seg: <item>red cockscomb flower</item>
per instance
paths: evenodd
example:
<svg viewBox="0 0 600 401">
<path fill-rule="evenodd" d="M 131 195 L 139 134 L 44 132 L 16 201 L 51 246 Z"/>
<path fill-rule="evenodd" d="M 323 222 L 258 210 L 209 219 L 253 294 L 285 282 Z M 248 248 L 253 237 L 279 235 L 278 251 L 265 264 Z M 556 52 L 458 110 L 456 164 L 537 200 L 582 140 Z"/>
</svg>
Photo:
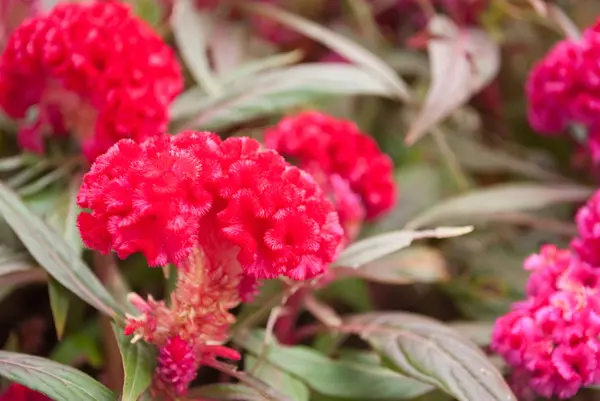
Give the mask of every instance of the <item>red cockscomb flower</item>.
<svg viewBox="0 0 600 401">
<path fill-rule="evenodd" d="M 136 252 L 142 252 L 151 265 L 175 264 L 179 269 L 176 286 L 168 303 L 131 294 L 129 300 L 141 313 L 137 316 L 128 315 L 125 334 L 154 345 L 160 353 L 152 391 L 171 400 L 184 393 L 201 365 L 210 365 L 218 357 L 239 360 L 239 354 L 223 346 L 228 336 L 228 329 L 236 318 L 229 312 L 252 294 L 257 280 L 284 275 L 297 280 L 308 279 L 324 272 L 339 250 L 343 233 L 333 206 L 308 174 L 290 165 L 273 150 L 261 150 L 258 142 L 249 138 L 231 138 L 224 141 L 214 134 L 188 131 L 175 136 L 165 134 L 149 138 L 139 144 L 129 139 L 119 141 L 105 154 L 98 157 L 85 177 L 78 198 L 78 205 L 91 211 L 80 214 L 78 224 L 84 244 L 101 252 L 115 250 L 121 258 Z"/>
<path fill-rule="evenodd" d="M 332 196 L 340 213 L 340 217 L 345 226 L 355 226 L 357 221 L 362 221 L 363 215 L 367 218 L 374 218 L 389 210 L 396 203 L 397 191 L 393 176 L 393 164 L 390 158 L 380 150 L 373 139 L 360 131 L 354 122 L 334 118 L 318 111 L 309 111 L 283 119 L 275 126 L 265 132 L 265 142 L 267 146 L 296 161 L 300 167 L 312 174 L 324 190 Z M 358 195 L 362 204 L 358 204 L 350 197 Z M 346 232 L 347 237 L 353 238 L 353 234 Z M 340 185 L 340 181 L 345 181 L 346 185 Z"/>
<path fill-rule="evenodd" d="M 52 399 L 45 395 L 22 385 L 17 383 L 12 383 L 0 396 L 0 401 L 52 401 Z"/>
<path fill-rule="evenodd" d="M 222 141 L 212 133 L 185 132 L 175 136 L 164 135 L 150 138 L 139 144 L 132 140 L 122 140 L 96 161 L 84 178 L 77 204 L 92 211 L 80 215 L 78 222 L 84 244 L 105 253 L 113 249 L 122 258 L 141 251 L 151 265 L 182 264 L 195 249 L 210 249 L 214 242 L 226 241 L 238 252 L 237 259 L 242 265 L 244 274 L 260 279 L 284 275 L 296 279 L 306 279 L 322 273 L 338 252 L 342 233 L 335 210 L 309 175 L 288 164 L 275 151 L 261 151 L 259 142 L 249 138 L 232 138 Z"/>
<path fill-rule="evenodd" d="M 173 52 L 147 24 L 133 15 L 129 6 L 116 0 L 59 4 L 50 13 L 27 20 L 13 32 L 0 59 L 0 107 L 10 116 L 23 121 L 18 138 L 23 148 L 38 152 L 43 152 L 43 136 L 47 131 L 57 136 L 69 132 L 77 137 L 88 159 L 92 160 L 122 138 L 144 139 L 149 133 L 157 133 L 166 129 L 168 121 L 168 105 L 183 88 L 183 80 L 179 65 Z M 32 111 L 36 115 L 31 122 Z"/>
</svg>

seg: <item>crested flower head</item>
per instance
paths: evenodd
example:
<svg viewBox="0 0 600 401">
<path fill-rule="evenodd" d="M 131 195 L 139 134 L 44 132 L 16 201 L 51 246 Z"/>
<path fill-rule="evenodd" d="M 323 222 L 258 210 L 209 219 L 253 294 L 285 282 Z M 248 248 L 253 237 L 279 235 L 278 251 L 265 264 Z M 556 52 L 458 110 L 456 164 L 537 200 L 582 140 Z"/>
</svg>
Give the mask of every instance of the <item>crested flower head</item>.
<svg viewBox="0 0 600 401">
<path fill-rule="evenodd" d="M 600 378 L 600 270 L 581 260 L 578 255 L 568 250 L 557 249 L 554 245 L 544 245 L 539 254 L 531 255 L 525 262 L 525 268 L 532 272 L 527 284 L 527 300 L 514 304 L 510 312 L 496 321 L 492 338 L 492 349 L 504 358 L 513 369 L 513 382 L 522 399 L 531 398 L 531 392 L 547 398 L 554 396 L 570 398 L 582 387 L 599 382 Z"/>
<path fill-rule="evenodd" d="M 302 281 L 324 273 L 339 251 L 343 235 L 336 211 L 311 176 L 288 163 L 273 150 L 261 150 L 258 142 L 249 138 L 232 138 L 222 141 L 216 134 L 188 131 L 175 136 L 167 134 L 151 137 L 140 143 L 127 139 L 121 140 L 105 154 L 97 158 L 85 177 L 77 200 L 80 207 L 90 210 L 79 215 L 77 223 L 86 246 L 102 252 L 114 251 L 123 258 L 140 251 L 151 265 L 173 264 L 178 268 L 176 285 L 168 303 L 131 294 L 129 300 L 140 313 L 136 316 L 128 315 L 125 334 L 153 345 L 160 352 L 153 391 L 170 400 L 185 393 L 200 366 L 209 365 L 217 358 L 240 359 L 239 353 L 221 345 L 228 339 L 228 329 L 236 319 L 229 311 L 253 296 L 258 280 L 283 276 Z"/>
<path fill-rule="evenodd" d="M 222 141 L 214 134 L 189 131 L 176 136 L 164 135 L 150 138 L 141 143 L 123 139 L 96 161 L 84 179 L 78 198 L 78 205 L 91 211 L 79 215 L 78 224 L 84 242 L 88 247 L 104 252 L 115 251 L 122 259 L 136 252 L 142 252 L 151 265 L 184 265 L 194 249 L 202 249 L 209 259 L 215 257 L 214 244 L 225 244 L 241 265 L 243 274 L 257 279 L 272 278 L 282 275 L 301 280 L 322 274 L 339 252 L 342 232 L 335 210 L 309 175 L 288 164 L 275 151 L 262 151 L 258 142 L 249 138 L 232 138 Z"/>
<path fill-rule="evenodd" d="M 393 164 L 390 158 L 380 150 L 373 139 L 360 131 L 354 122 L 334 118 L 323 113 L 315 111 L 310 111 L 282 119 L 276 126 L 266 130 L 265 141 L 267 146 L 292 159 L 302 168 L 311 173 L 319 183 L 334 200 L 339 211 L 342 223 L 346 226 L 347 220 L 343 217 L 348 216 L 355 220 L 362 220 L 362 214 L 367 218 L 376 218 L 394 206 L 397 194 L 393 176 Z M 358 203 L 354 198 L 360 199 Z"/>
<path fill-rule="evenodd" d="M 39 15 L 24 22 L 10 36 L 5 50 L 0 56 L 0 106 L 9 116 L 21 120 L 19 139 L 22 148 L 38 152 L 43 152 L 44 134 L 61 135 L 71 133 L 76 137 L 88 159 L 92 160 L 122 138 L 144 139 L 149 133 L 157 133 L 166 129 L 168 121 L 168 105 L 183 88 L 183 78 L 174 53 L 147 24 L 133 15 L 128 5 L 115 0 L 93 1 L 59 4 L 46 15 Z"/>
<path fill-rule="evenodd" d="M 512 311 L 496 321 L 492 339 L 492 349 L 499 354 L 521 375 L 528 378 L 529 388 L 539 395 L 548 398 L 555 396 L 563 399 L 571 397 L 582 387 L 597 383 L 600 377 L 600 305 L 595 289 L 589 292 L 577 293 L 566 291 L 559 291 L 548 297 L 533 297 L 514 306 Z"/>
</svg>

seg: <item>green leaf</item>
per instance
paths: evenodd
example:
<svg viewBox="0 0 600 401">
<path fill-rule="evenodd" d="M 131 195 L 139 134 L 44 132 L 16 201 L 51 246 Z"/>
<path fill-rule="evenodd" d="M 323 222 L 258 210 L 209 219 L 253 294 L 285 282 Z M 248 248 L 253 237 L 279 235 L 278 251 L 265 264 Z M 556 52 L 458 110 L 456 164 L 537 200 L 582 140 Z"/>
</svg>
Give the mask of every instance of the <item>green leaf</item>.
<svg viewBox="0 0 600 401">
<path fill-rule="evenodd" d="M 11 176 L 9 180 L 7 180 L 7 185 L 12 188 L 17 188 L 21 187 L 29 182 L 34 178 L 38 176 L 52 166 L 48 159 L 40 159 L 35 161 L 36 162 L 25 169 Z"/>
<path fill-rule="evenodd" d="M 91 322 L 86 324 L 80 329 L 65 336 L 58 344 L 49 357 L 55 361 L 67 365 L 75 365 L 82 362 L 87 363 L 98 370 L 104 362 L 104 352 L 101 348 L 100 343 L 101 339 L 100 334 L 100 327 L 97 319 Z"/>
<path fill-rule="evenodd" d="M 29 270 L 35 267 L 28 259 L 26 253 L 17 251 L 5 246 L 0 245 L 0 276 L 13 273 L 22 271 Z"/>
<path fill-rule="evenodd" d="M 164 17 L 161 4 L 154 0 L 128 0 L 133 2 L 134 9 L 136 14 L 142 19 L 152 26 L 157 27 L 160 23 Z"/>
<path fill-rule="evenodd" d="M 248 401 L 265 401 L 269 399 L 263 396 L 255 390 L 245 385 L 237 383 L 235 384 L 212 384 L 195 388 L 189 390 L 188 395 L 191 398 L 232 401 L 237 401 L 241 400 Z"/>
<path fill-rule="evenodd" d="M 471 138 L 447 132 L 445 138 L 452 151 L 455 155 L 458 162 L 468 169 L 482 173 L 502 173 L 507 172 L 521 175 L 528 178 L 546 181 L 556 181 L 562 179 L 559 175 L 553 172 L 546 167 L 508 152 L 498 146 L 489 147 Z"/>
<path fill-rule="evenodd" d="M 343 325 L 344 331 L 357 333 L 400 371 L 408 376 L 433 385 L 462 401 L 484 400 L 488 401 L 516 401 L 516 398 L 504 380 L 502 375 L 476 345 L 449 327 L 432 319 L 408 313 L 387 313 L 383 312 L 359 315 L 348 318 Z"/>
<path fill-rule="evenodd" d="M 311 389 L 328 396 L 362 400 L 376 397 L 381 400 L 387 400 L 410 399 L 431 390 L 430 386 L 415 380 L 411 379 L 384 367 L 329 359 L 324 355 L 310 348 L 302 346 L 287 347 L 272 343 L 264 348 L 264 357 L 266 361 L 305 382 Z M 260 335 L 246 333 L 235 338 L 234 341 L 256 355 L 260 355 L 263 350 L 263 342 Z"/>
<path fill-rule="evenodd" d="M 593 188 L 574 185 L 551 185 L 528 183 L 508 183 L 475 190 L 443 201 L 418 215 L 405 225 L 405 229 L 416 229 L 441 222 L 472 221 L 477 218 L 478 220 L 489 219 L 501 213 L 509 212 L 535 210 L 560 203 L 585 201 L 593 192 Z"/>
<path fill-rule="evenodd" d="M 431 230 L 417 231 L 395 231 L 375 236 L 355 242 L 345 249 L 333 265 L 349 268 L 357 268 L 382 257 L 407 247 L 416 239 L 433 238 L 445 238 L 454 237 L 466 234 L 473 230 L 472 226 L 464 227 L 440 227 Z"/>
<path fill-rule="evenodd" d="M 359 350 L 355 349 L 341 349 L 336 352 L 336 357 L 340 360 L 370 365 L 379 366 L 381 363 L 381 357 L 376 353 L 372 351 Z"/>
<path fill-rule="evenodd" d="M 412 247 L 387 255 L 377 260 L 365 264 L 357 268 L 336 267 L 333 271 L 337 277 L 352 276 L 359 277 L 370 281 L 388 284 L 395 284 L 430 283 L 446 281 L 450 278 L 446 262 L 441 252 L 437 249 L 424 246 L 412 246 Z"/>
<path fill-rule="evenodd" d="M 62 338 L 67 319 L 70 301 L 70 294 L 66 288 L 59 283 L 54 278 L 49 278 L 48 287 L 50 301 L 53 317 L 56 332 L 59 340 Z"/>
<path fill-rule="evenodd" d="M 19 195 L 29 210 L 39 216 L 46 221 L 47 217 L 51 215 L 54 211 L 60 207 L 59 204 L 63 195 L 63 189 L 58 186 L 60 185 L 54 185 L 32 195 L 24 196 Z"/>
<path fill-rule="evenodd" d="M 200 12 L 198 8 L 192 0 L 176 0 L 174 4 L 171 19 L 171 27 L 180 52 L 183 59 L 190 72 L 198 84 L 210 94 L 218 94 L 221 90 L 220 85 L 216 81 L 210 68 L 210 64 L 207 51 L 207 42 L 212 31 L 215 17 L 209 13 Z"/>
<path fill-rule="evenodd" d="M 374 95 L 390 96 L 390 88 L 356 66 L 338 63 L 302 63 L 304 64 L 269 71 L 254 76 L 243 84 L 236 85 L 234 91 L 218 96 L 207 96 L 197 88 L 185 92 L 169 107 L 173 120 L 190 119 L 180 124 L 180 129 L 189 128 L 219 129 L 255 118 L 278 113 L 293 107 L 313 102 L 324 96 Z"/>
<path fill-rule="evenodd" d="M 287 27 L 307 36 L 316 41 L 321 43 L 357 65 L 391 90 L 398 99 L 409 100 L 410 96 L 407 84 L 399 78 L 392 68 L 370 51 L 351 40 L 314 22 L 271 5 L 262 3 L 243 2 L 242 7 L 250 11 L 280 23 Z"/>
<path fill-rule="evenodd" d="M 325 288 L 319 292 L 320 297 L 327 300 L 334 300 L 337 302 L 341 302 L 347 306 L 351 307 L 355 312 L 364 312 L 372 310 L 375 308 L 372 298 L 372 295 L 367 282 L 359 278 L 353 277 L 336 277 L 336 280 L 331 283 Z"/>
<path fill-rule="evenodd" d="M 0 351 L 0 375 L 12 381 L 16 382 L 47 395 L 56 401 L 69 400 L 115 401 L 119 398 L 104 386 L 86 374 L 76 369 L 44 358 L 6 351 Z"/>
<path fill-rule="evenodd" d="M 12 171 L 20 168 L 25 166 L 28 160 L 28 159 L 25 153 L 23 153 L 18 155 L 4 158 L 0 158 L 0 171 Z"/>
<path fill-rule="evenodd" d="M 71 180 L 67 191 L 61 194 L 57 200 L 56 204 L 48 214 L 46 221 L 53 229 L 62 234 L 63 239 L 79 254 L 82 252 L 83 246 L 76 223 L 80 209 L 76 202 L 81 183 L 81 177 L 78 176 Z"/>
<path fill-rule="evenodd" d="M 120 327 L 113 325 L 113 329 L 118 342 L 122 357 L 125 375 L 125 378 L 123 390 L 122 401 L 136 401 L 141 394 L 149 387 L 155 364 L 155 359 L 152 352 L 147 344 L 142 342 L 138 342 L 134 344 L 131 343 L 131 338 L 124 335 Z"/>
<path fill-rule="evenodd" d="M 449 324 L 450 327 L 463 335 L 468 338 L 469 338 L 479 346 L 486 346 L 490 344 L 492 334 L 494 325 L 494 321 L 478 321 L 476 322 L 453 322 Z"/>
<path fill-rule="evenodd" d="M 20 198 L 4 184 L 0 182 L 0 213 L 15 232 L 39 264 L 52 276 L 65 287 L 95 308 L 108 315 L 114 315 L 119 308 L 115 300 L 81 260 L 75 251 L 53 230 L 38 217 L 30 211 Z"/>
<path fill-rule="evenodd" d="M 380 234 L 401 228 L 416 215 L 439 202 L 443 197 L 445 191 L 444 187 L 446 183 L 443 171 L 438 167 L 434 165 L 423 163 L 406 165 L 397 171 L 394 178 L 397 185 L 401 190 L 401 199 L 393 209 L 383 219 L 379 219 L 372 227 L 366 226 L 364 230 L 368 235 Z"/>
<path fill-rule="evenodd" d="M 278 368 L 267 362 L 261 362 L 257 363 L 257 359 L 255 357 L 248 355 L 245 360 L 245 371 L 275 388 L 295 401 L 309 401 L 309 390 L 303 382 L 291 376 L 280 368 Z"/>
<path fill-rule="evenodd" d="M 219 77 L 219 81 L 223 85 L 241 84 L 250 77 L 269 70 L 284 67 L 298 62 L 302 59 L 303 53 L 299 50 L 295 50 L 290 52 L 278 54 L 255 60 L 248 61 L 240 65 L 231 71 Z"/>
</svg>

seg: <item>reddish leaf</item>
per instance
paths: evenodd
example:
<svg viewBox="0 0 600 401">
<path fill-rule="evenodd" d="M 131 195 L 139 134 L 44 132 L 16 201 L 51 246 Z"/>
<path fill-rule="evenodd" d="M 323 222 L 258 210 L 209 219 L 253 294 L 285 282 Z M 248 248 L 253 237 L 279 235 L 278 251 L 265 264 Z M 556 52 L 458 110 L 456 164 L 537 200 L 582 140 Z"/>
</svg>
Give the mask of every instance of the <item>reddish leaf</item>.
<svg viewBox="0 0 600 401">
<path fill-rule="evenodd" d="M 433 126 L 449 115 L 452 111 L 466 103 L 472 95 L 484 88 L 498 73 L 500 62 L 499 47 L 485 31 L 476 28 L 460 29 L 457 25 L 445 16 L 436 16 L 430 22 L 429 29 L 432 36 L 428 48 L 430 59 L 432 79 L 430 88 L 423 106 L 411 127 L 406 137 L 406 144 L 413 144 L 419 139 Z"/>
</svg>

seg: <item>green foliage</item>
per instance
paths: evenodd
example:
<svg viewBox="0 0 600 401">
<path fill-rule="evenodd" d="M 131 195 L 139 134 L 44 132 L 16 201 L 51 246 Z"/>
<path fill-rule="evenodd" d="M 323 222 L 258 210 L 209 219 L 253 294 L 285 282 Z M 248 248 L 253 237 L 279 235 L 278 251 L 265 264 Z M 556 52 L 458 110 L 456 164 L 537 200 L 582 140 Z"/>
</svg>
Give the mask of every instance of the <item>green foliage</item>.
<svg viewBox="0 0 600 401">
<path fill-rule="evenodd" d="M 261 363 L 261 359 L 274 366 L 285 371 L 301 380 L 310 388 L 319 393 L 327 396 L 350 399 L 378 399 L 382 400 L 399 399 L 409 399 L 429 391 L 429 386 L 395 372 L 382 366 L 331 359 L 316 351 L 304 346 L 286 347 L 272 343 L 265 345 L 261 339 L 260 333 L 238 335 L 234 340 L 259 358 L 257 364 Z"/>
<path fill-rule="evenodd" d="M 153 371 L 155 366 L 156 356 L 149 345 L 141 342 L 131 343 L 132 339 L 125 336 L 122 328 L 113 325 L 113 329 L 118 342 L 119 347 L 122 357 L 125 376 L 122 398 L 123 401 L 136 401 L 142 393 L 146 391 L 150 385 Z"/>
<path fill-rule="evenodd" d="M 22 384 L 30 388 L 46 394 L 56 400 L 70 400 L 117 401 L 118 397 L 100 383 L 78 370 L 43 358 L 6 351 L 0 351 L 0 375 L 8 379 Z"/>
<path fill-rule="evenodd" d="M 516 398 L 512 393 L 502 376 L 475 344 L 447 326 L 428 318 L 406 313 L 379 313 L 378 312 L 350 317 L 345 323 L 349 329 L 357 333 L 401 372 L 408 376 L 433 385 L 462 401 L 483 400 L 512 400 Z"/>
<path fill-rule="evenodd" d="M 113 315 L 118 311 L 118 307 L 114 299 L 90 271 L 70 245 L 63 240 L 46 224 L 37 216 L 31 212 L 25 204 L 20 200 L 16 194 L 0 182 L 0 213 L 23 242 L 32 255 L 57 281 L 94 307 L 106 314 Z"/>
</svg>

